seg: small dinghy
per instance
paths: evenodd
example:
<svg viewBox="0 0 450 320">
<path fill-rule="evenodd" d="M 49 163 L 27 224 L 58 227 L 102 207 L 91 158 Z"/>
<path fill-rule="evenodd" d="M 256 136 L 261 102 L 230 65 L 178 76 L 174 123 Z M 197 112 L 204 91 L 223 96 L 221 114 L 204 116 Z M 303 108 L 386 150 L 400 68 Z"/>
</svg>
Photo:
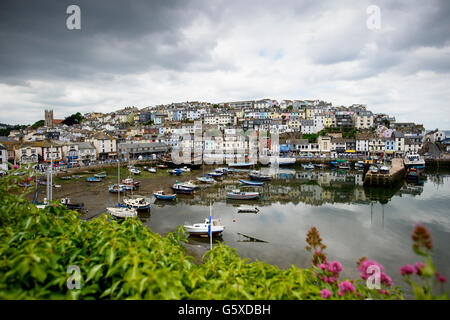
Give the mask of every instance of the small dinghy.
<svg viewBox="0 0 450 320">
<path fill-rule="evenodd" d="M 157 172 L 156 168 L 151 167 L 146 170 L 151 173 L 156 173 Z"/>
<path fill-rule="evenodd" d="M 212 179 L 214 178 L 208 177 L 198 177 L 197 180 L 203 183 L 213 184 L 216 183 L 216 180 Z"/>
<path fill-rule="evenodd" d="M 255 213 L 255 214 L 259 212 L 260 210 L 258 208 L 254 207 L 239 207 L 238 209 L 238 213 Z"/>
<path fill-rule="evenodd" d="M 109 187 L 109 192 L 112 193 L 121 193 L 125 192 L 125 189 L 123 185 L 119 185 L 115 184 Z"/>
<path fill-rule="evenodd" d="M 135 168 L 131 168 L 130 167 L 129 172 L 135 175 L 140 175 L 141 173 L 141 171 Z"/>
<path fill-rule="evenodd" d="M 106 178 L 107 176 L 106 172 L 101 172 L 99 173 L 94 175 L 94 177 L 101 178 Z"/>
<path fill-rule="evenodd" d="M 107 208 L 107 210 L 113 217 L 120 218 L 128 218 L 137 217 L 137 210 L 124 207 L 117 208 L 111 207 L 113 208 Z"/>
<path fill-rule="evenodd" d="M 379 173 L 385 174 L 389 174 L 390 170 L 388 166 L 384 165 L 382 165 L 379 170 L 381 172 Z"/>
<path fill-rule="evenodd" d="M 198 223 L 190 225 L 184 225 L 185 230 L 192 235 L 204 236 L 208 236 L 209 224 L 209 220 L 210 219 L 206 218 L 204 223 Z M 218 236 L 224 231 L 225 227 L 221 224 L 219 219 L 212 219 L 211 222 L 211 230 L 212 236 Z"/>
<path fill-rule="evenodd" d="M 167 194 L 163 191 L 157 191 L 153 193 L 154 197 L 159 200 L 175 200 L 177 196 L 176 194 Z"/>
<path fill-rule="evenodd" d="M 172 175 L 176 175 L 178 176 L 182 174 L 184 172 L 180 169 L 174 169 L 172 170 L 168 170 L 168 173 Z"/>
<path fill-rule="evenodd" d="M 242 184 L 254 186 L 263 186 L 264 184 L 264 183 L 262 180 L 261 182 L 246 180 L 242 179 L 238 179 L 238 181 Z"/>
<path fill-rule="evenodd" d="M 101 178 L 93 177 L 90 177 L 86 178 L 86 181 L 89 182 L 102 182 L 102 179 Z"/>
<path fill-rule="evenodd" d="M 59 179 L 63 180 L 70 180 L 73 178 L 70 176 L 64 176 Z"/>
<path fill-rule="evenodd" d="M 127 178 L 127 179 L 122 180 L 122 184 L 127 185 L 131 185 L 137 187 L 141 186 L 139 181 L 135 181 L 135 180 L 131 178 Z"/>
</svg>

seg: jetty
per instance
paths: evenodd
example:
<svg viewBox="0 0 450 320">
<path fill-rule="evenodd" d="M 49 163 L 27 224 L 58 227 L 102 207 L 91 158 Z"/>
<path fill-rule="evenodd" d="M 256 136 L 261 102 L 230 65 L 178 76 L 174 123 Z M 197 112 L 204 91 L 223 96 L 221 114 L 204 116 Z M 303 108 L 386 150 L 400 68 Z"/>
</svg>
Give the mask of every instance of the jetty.
<svg viewBox="0 0 450 320">
<path fill-rule="evenodd" d="M 379 173 L 367 172 L 364 178 L 363 186 L 391 186 L 395 185 L 399 181 L 404 178 L 405 170 L 403 159 L 399 158 L 394 158 L 392 161 L 392 165 L 388 173 Z"/>
</svg>

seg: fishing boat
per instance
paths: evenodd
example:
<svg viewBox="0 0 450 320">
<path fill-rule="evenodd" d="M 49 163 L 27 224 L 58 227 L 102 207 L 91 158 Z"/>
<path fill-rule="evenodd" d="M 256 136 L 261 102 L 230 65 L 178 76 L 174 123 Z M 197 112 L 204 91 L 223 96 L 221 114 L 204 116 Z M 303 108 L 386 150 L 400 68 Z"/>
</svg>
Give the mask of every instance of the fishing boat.
<svg viewBox="0 0 450 320">
<path fill-rule="evenodd" d="M 379 170 L 377 166 L 373 165 L 369 167 L 369 172 L 374 173 L 378 173 Z"/>
<path fill-rule="evenodd" d="M 306 170 L 310 170 L 314 169 L 314 165 L 311 163 L 307 164 L 302 164 L 302 167 Z"/>
<path fill-rule="evenodd" d="M 264 182 L 262 180 L 261 182 L 255 181 L 246 180 L 242 179 L 238 179 L 238 181 L 242 184 L 254 186 L 263 186 Z"/>
<path fill-rule="evenodd" d="M 139 169 L 135 168 L 131 168 L 130 167 L 129 172 L 135 175 L 140 175 L 141 173 L 141 171 Z"/>
<path fill-rule="evenodd" d="M 208 177 L 198 177 L 197 180 L 203 183 L 213 184 L 216 183 L 216 180 L 212 179 L 214 178 Z"/>
<path fill-rule="evenodd" d="M 171 186 L 171 189 L 177 193 L 186 194 L 191 194 L 195 191 L 194 190 L 193 188 L 186 187 L 184 186 L 180 183 L 175 183 L 175 184 Z"/>
<path fill-rule="evenodd" d="M 131 209 L 127 207 L 109 207 L 111 208 L 107 208 L 107 210 L 110 214 L 112 216 L 118 218 L 128 218 L 137 217 L 137 210 L 135 209 Z"/>
<path fill-rule="evenodd" d="M 100 172 L 102 173 L 95 174 L 94 177 L 101 178 L 106 178 L 107 176 L 106 172 Z"/>
<path fill-rule="evenodd" d="M 112 193 L 121 193 L 125 192 L 125 190 L 124 185 L 121 185 L 115 184 L 109 187 L 109 192 Z"/>
<path fill-rule="evenodd" d="M 262 174 L 261 172 L 257 171 L 252 171 L 249 173 L 249 177 L 251 180 L 258 181 L 269 181 L 273 178 L 271 176 Z"/>
<path fill-rule="evenodd" d="M 136 190 L 136 186 L 135 185 L 127 184 L 120 184 L 120 188 L 121 187 L 126 191 L 132 191 Z"/>
<path fill-rule="evenodd" d="M 418 170 L 422 170 L 425 169 L 425 160 L 419 155 L 415 153 L 413 153 L 406 155 L 404 158 L 404 165 L 406 169 L 414 168 Z"/>
<path fill-rule="evenodd" d="M 167 194 L 163 191 L 157 191 L 153 193 L 154 197 L 159 200 L 175 200 L 177 196 L 176 194 Z"/>
<path fill-rule="evenodd" d="M 102 182 L 102 179 L 101 178 L 93 177 L 90 177 L 86 178 L 86 181 L 89 182 Z"/>
<path fill-rule="evenodd" d="M 227 199 L 244 200 L 255 199 L 259 198 L 259 193 L 257 192 L 242 192 L 238 189 L 236 189 L 229 192 L 226 194 Z"/>
<path fill-rule="evenodd" d="M 406 180 L 411 181 L 418 181 L 420 178 L 420 174 L 417 169 L 413 168 L 409 168 L 411 169 L 408 169 L 405 175 Z"/>
<path fill-rule="evenodd" d="M 258 213 L 260 210 L 258 208 L 254 207 L 251 207 L 243 206 L 238 208 L 238 213 Z"/>
<path fill-rule="evenodd" d="M 390 168 L 388 166 L 384 165 L 383 165 L 379 168 L 379 172 L 383 174 L 389 174 L 390 170 Z"/>
<path fill-rule="evenodd" d="M 122 184 L 127 185 L 132 185 L 136 187 L 139 187 L 140 186 L 140 182 L 139 181 L 135 181 L 135 180 L 131 178 L 127 178 L 127 179 L 122 180 Z"/>
<path fill-rule="evenodd" d="M 208 236 L 209 232 L 209 220 L 207 217 L 204 222 L 205 223 L 198 223 L 190 225 L 187 224 L 183 226 L 189 234 L 193 235 L 204 236 Z M 212 219 L 211 222 L 211 232 L 212 236 L 217 236 L 221 234 L 224 230 L 226 228 L 221 224 L 219 219 Z"/>
<path fill-rule="evenodd" d="M 151 173 L 156 173 L 157 171 L 157 169 L 153 167 L 151 167 L 146 170 Z"/>
<path fill-rule="evenodd" d="M 124 199 L 123 202 L 128 208 L 136 209 L 138 211 L 146 211 L 150 210 L 151 205 L 149 201 L 142 197 L 136 197 L 138 198 Z"/>
</svg>

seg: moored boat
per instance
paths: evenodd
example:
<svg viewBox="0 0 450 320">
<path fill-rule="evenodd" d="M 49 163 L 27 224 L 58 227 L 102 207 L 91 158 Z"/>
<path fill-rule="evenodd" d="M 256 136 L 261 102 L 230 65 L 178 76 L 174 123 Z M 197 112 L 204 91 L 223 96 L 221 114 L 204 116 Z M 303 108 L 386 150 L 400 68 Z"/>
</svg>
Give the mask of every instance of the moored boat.
<svg viewBox="0 0 450 320">
<path fill-rule="evenodd" d="M 142 197 L 136 197 L 138 198 L 124 199 L 123 202 L 129 208 L 135 209 L 139 211 L 147 211 L 150 209 L 151 205 L 149 201 Z"/>
<path fill-rule="evenodd" d="M 255 199 L 259 198 L 259 193 L 257 192 L 242 192 L 238 189 L 236 189 L 229 192 L 226 194 L 227 199 L 244 200 Z"/>
<path fill-rule="evenodd" d="M 90 177 L 86 178 L 86 181 L 89 182 L 102 182 L 102 179 L 101 178 L 93 177 Z"/>
<path fill-rule="evenodd" d="M 253 181 L 241 179 L 238 179 L 238 181 L 242 184 L 254 186 L 262 186 L 264 185 L 264 181 Z"/>
<path fill-rule="evenodd" d="M 251 180 L 258 181 L 268 181 L 272 180 L 272 177 L 269 175 L 265 175 L 258 171 L 252 171 L 249 173 L 249 177 Z"/>
<path fill-rule="evenodd" d="M 156 173 L 157 171 L 157 169 L 153 167 L 151 167 L 146 170 L 151 173 Z"/>
<path fill-rule="evenodd" d="M 94 177 L 99 178 L 103 178 L 107 177 L 107 176 L 106 172 L 102 172 L 95 174 Z"/>
<path fill-rule="evenodd" d="M 420 155 L 415 153 L 413 153 L 406 155 L 404 158 L 404 165 L 406 169 L 414 168 L 418 170 L 422 170 L 425 169 L 425 161 Z"/>
<path fill-rule="evenodd" d="M 122 184 L 127 185 L 132 185 L 136 187 L 139 187 L 140 186 L 140 182 L 139 181 L 135 181 L 135 180 L 131 178 L 127 178 L 127 179 L 122 180 Z"/>
<path fill-rule="evenodd" d="M 115 185 L 110 186 L 109 188 L 109 192 L 112 193 L 121 193 L 125 192 L 125 189 L 123 185 L 113 184 Z"/>
<path fill-rule="evenodd" d="M 127 218 L 136 217 L 137 215 L 137 211 L 136 209 L 132 209 L 125 207 L 117 207 L 119 208 L 113 207 L 109 207 L 111 208 L 107 208 L 107 210 L 110 214 L 112 216 L 118 218 Z"/>
<path fill-rule="evenodd" d="M 209 232 L 209 220 L 210 219 L 206 218 L 204 223 L 199 223 L 188 225 L 190 224 L 185 224 L 184 227 L 189 234 L 193 235 L 204 236 L 208 236 Z M 219 219 L 212 219 L 211 222 L 211 232 L 212 236 L 217 236 L 221 234 L 224 230 L 226 228 L 221 224 Z"/>
<path fill-rule="evenodd" d="M 203 183 L 213 184 L 216 183 L 216 180 L 212 179 L 214 178 L 208 177 L 198 177 L 197 180 Z"/>
<path fill-rule="evenodd" d="M 166 194 L 164 191 L 160 190 L 162 191 L 157 191 L 153 193 L 154 197 L 159 200 L 175 200 L 177 196 L 176 194 Z"/>
<path fill-rule="evenodd" d="M 238 208 L 238 213 L 257 213 L 261 210 L 257 209 L 259 208 L 253 207 L 242 206 Z"/>
<path fill-rule="evenodd" d="M 130 167 L 129 172 L 135 175 L 140 175 L 141 173 L 141 171 L 139 169 L 135 168 L 131 168 Z"/>
<path fill-rule="evenodd" d="M 175 184 L 171 186 L 171 189 L 177 193 L 186 194 L 191 194 L 195 191 L 194 190 L 193 188 L 183 186 L 181 183 L 175 183 Z"/>
</svg>

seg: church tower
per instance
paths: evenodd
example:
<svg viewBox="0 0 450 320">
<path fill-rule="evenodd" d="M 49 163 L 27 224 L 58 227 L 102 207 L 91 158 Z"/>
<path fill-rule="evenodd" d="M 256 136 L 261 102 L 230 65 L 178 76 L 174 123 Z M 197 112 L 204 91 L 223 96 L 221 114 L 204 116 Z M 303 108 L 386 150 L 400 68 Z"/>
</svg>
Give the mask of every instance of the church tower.
<svg viewBox="0 0 450 320">
<path fill-rule="evenodd" d="M 49 127 L 53 127 L 53 110 L 45 110 L 45 118 L 44 122 L 45 126 Z"/>
</svg>

